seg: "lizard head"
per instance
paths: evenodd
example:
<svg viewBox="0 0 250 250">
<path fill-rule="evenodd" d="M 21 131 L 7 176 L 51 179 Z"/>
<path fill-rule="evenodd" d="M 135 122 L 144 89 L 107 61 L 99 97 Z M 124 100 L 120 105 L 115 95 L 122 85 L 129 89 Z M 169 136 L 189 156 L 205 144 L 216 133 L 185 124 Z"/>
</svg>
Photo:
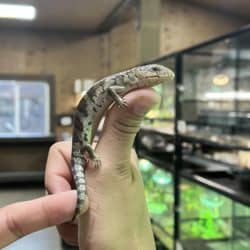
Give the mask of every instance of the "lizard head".
<svg viewBox="0 0 250 250">
<path fill-rule="evenodd" d="M 137 88 L 138 87 L 149 87 L 154 86 L 158 84 L 170 81 L 174 79 L 174 75 L 173 71 L 166 67 L 162 65 L 154 64 L 148 64 L 150 65 L 139 66 L 134 68 L 133 71 L 134 76 L 135 80 L 134 82 Z M 131 86 L 133 84 L 133 80 L 132 82 Z"/>
<path fill-rule="evenodd" d="M 151 64 L 149 65 L 141 66 L 137 68 L 136 73 L 137 79 L 138 77 L 139 82 L 141 81 L 147 85 L 148 86 L 153 86 L 157 84 L 169 81 L 173 79 L 174 77 L 174 73 L 168 68 L 162 65 L 155 64 Z"/>
</svg>

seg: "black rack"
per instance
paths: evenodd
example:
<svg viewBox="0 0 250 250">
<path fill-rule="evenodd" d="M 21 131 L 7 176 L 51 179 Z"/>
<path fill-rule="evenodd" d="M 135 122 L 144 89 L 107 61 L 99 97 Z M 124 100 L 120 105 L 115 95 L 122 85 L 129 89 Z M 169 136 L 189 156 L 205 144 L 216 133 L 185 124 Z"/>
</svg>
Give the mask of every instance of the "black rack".
<svg viewBox="0 0 250 250">
<path fill-rule="evenodd" d="M 222 143 L 211 140 L 209 140 L 204 138 L 200 138 L 194 135 L 195 136 L 179 134 L 181 141 L 185 142 L 194 143 L 200 143 L 203 145 L 205 145 L 219 149 L 230 150 L 239 150 L 250 151 L 250 148 L 246 146 L 242 145 L 231 144 L 227 143 Z"/>
<path fill-rule="evenodd" d="M 140 151 L 139 155 L 142 157 L 147 159 L 157 165 L 173 173 L 174 181 L 174 249 L 176 250 L 179 242 L 180 244 L 180 179 L 185 178 L 217 192 L 238 202 L 245 205 L 250 206 L 250 195 L 241 189 L 237 181 L 230 172 L 222 172 L 226 175 L 220 178 L 210 173 L 196 173 L 187 169 L 187 165 L 190 164 L 190 158 L 183 154 L 184 150 L 183 143 L 195 144 L 199 144 L 215 148 L 221 150 L 250 150 L 250 146 L 237 144 L 223 143 L 187 134 L 182 133 L 179 128 L 179 125 L 182 120 L 181 96 L 184 89 L 183 86 L 183 57 L 188 54 L 191 55 L 196 54 L 196 50 L 215 43 L 223 41 L 227 42 L 232 39 L 242 35 L 250 33 L 250 25 L 248 25 L 239 30 L 219 37 L 193 47 L 164 56 L 148 63 L 164 63 L 173 58 L 175 59 L 175 69 L 172 69 L 176 72 L 175 85 L 175 118 L 174 122 L 175 126 L 175 134 L 173 138 L 175 146 L 174 159 L 173 164 L 166 163 L 166 159 L 163 154 L 159 156 L 146 151 Z M 243 133 L 243 137 L 247 132 L 250 136 L 250 128 L 239 123 L 234 125 L 230 127 L 232 135 Z M 214 124 L 198 121 L 195 125 L 206 126 L 224 129 L 226 128 L 225 124 Z M 238 80 L 239 82 L 239 74 L 236 72 L 235 83 L 235 91 L 239 90 Z M 235 65 L 237 69 L 241 66 L 238 59 L 237 59 Z M 235 101 L 235 108 L 238 109 L 239 105 L 238 101 Z M 191 124 L 194 122 L 186 120 L 186 124 Z M 217 163 L 217 166 L 223 167 L 223 163 Z M 224 164 L 224 166 L 231 168 L 230 164 Z M 238 48 L 239 44 L 237 42 L 236 47 Z M 237 58 L 240 56 L 237 51 Z M 209 164 L 209 159 L 206 164 Z"/>
</svg>

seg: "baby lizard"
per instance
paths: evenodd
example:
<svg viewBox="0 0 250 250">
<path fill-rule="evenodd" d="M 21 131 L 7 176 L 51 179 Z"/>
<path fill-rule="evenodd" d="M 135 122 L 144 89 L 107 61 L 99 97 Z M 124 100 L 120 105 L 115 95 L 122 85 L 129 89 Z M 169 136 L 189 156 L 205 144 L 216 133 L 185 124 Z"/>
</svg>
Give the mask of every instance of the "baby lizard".
<svg viewBox="0 0 250 250">
<path fill-rule="evenodd" d="M 86 208 L 86 198 L 87 200 L 86 190 L 85 169 L 89 163 L 90 163 L 96 167 L 101 167 L 101 162 L 91 145 L 99 123 L 106 110 L 113 102 L 122 108 L 126 108 L 127 104 L 123 96 L 129 91 L 141 88 L 151 87 L 161 83 L 168 82 L 174 78 L 174 73 L 169 69 L 164 66 L 155 64 L 150 64 L 152 65 L 139 66 L 126 71 L 120 72 L 104 78 L 98 81 L 91 87 L 80 101 L 75 111 L 74 116 L 73 128 L 72 145 L 71 168 L 77 192 L 77 203 L 74 218 L 85 212 Z"/>
</svg>

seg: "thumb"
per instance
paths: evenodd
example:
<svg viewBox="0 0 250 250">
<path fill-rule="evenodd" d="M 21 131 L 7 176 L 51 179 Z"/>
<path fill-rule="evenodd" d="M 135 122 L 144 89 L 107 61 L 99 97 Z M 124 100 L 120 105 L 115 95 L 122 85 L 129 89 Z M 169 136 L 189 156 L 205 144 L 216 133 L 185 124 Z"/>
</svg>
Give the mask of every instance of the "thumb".
<svg viewBox="0 0 250 250">
<path fill-rule="evenodd" d="M 109 157 L 109 159 L 104 159 L 110 162 L 118 162 L 125 161 L 130 159 L 131 150 L 134 140 L 135 136 L 138 131 L 140 127 L 141 122 L 145 115 L 155 104 L 159 102 L 160 96 L 152 89 L 140 89 L 129 93 L 124 97 L 128 105 L 126 108 L 120 108 L 115 104 L 108 113 L 106 119 L 104 126 L 103 132 L 101 136 L 96 150 L 100 156 L 105 158 Z"/>
</svg>

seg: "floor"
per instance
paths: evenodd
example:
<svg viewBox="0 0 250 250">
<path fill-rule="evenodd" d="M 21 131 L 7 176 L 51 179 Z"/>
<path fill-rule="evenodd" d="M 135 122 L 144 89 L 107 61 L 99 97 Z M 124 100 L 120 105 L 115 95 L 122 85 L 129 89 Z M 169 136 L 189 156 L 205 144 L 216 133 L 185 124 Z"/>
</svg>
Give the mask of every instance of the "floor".
<svg viewBox="0 0 250 250">
<path fill-rule="evenodd" d="M 58 250 L 62 250 L 66 249 L 61 246 L 61 241 L 54 226 L 47 229 L 36 232 L 29 235 L 4 248 L 4 250 L 25 250 L 34 249 L 34 243 L 36 250 L 51 250 L 49 249 Z M 21 187 L 11 188 L 5 187 L 1 187 L 0 192 L 0 208 L 8 204 L 20 201 L 28 200 L 40 197 L 44 195 L 44 191 L 42 187 L 30 186 L 29 187 L 19 188 Z"/>
</svg>

